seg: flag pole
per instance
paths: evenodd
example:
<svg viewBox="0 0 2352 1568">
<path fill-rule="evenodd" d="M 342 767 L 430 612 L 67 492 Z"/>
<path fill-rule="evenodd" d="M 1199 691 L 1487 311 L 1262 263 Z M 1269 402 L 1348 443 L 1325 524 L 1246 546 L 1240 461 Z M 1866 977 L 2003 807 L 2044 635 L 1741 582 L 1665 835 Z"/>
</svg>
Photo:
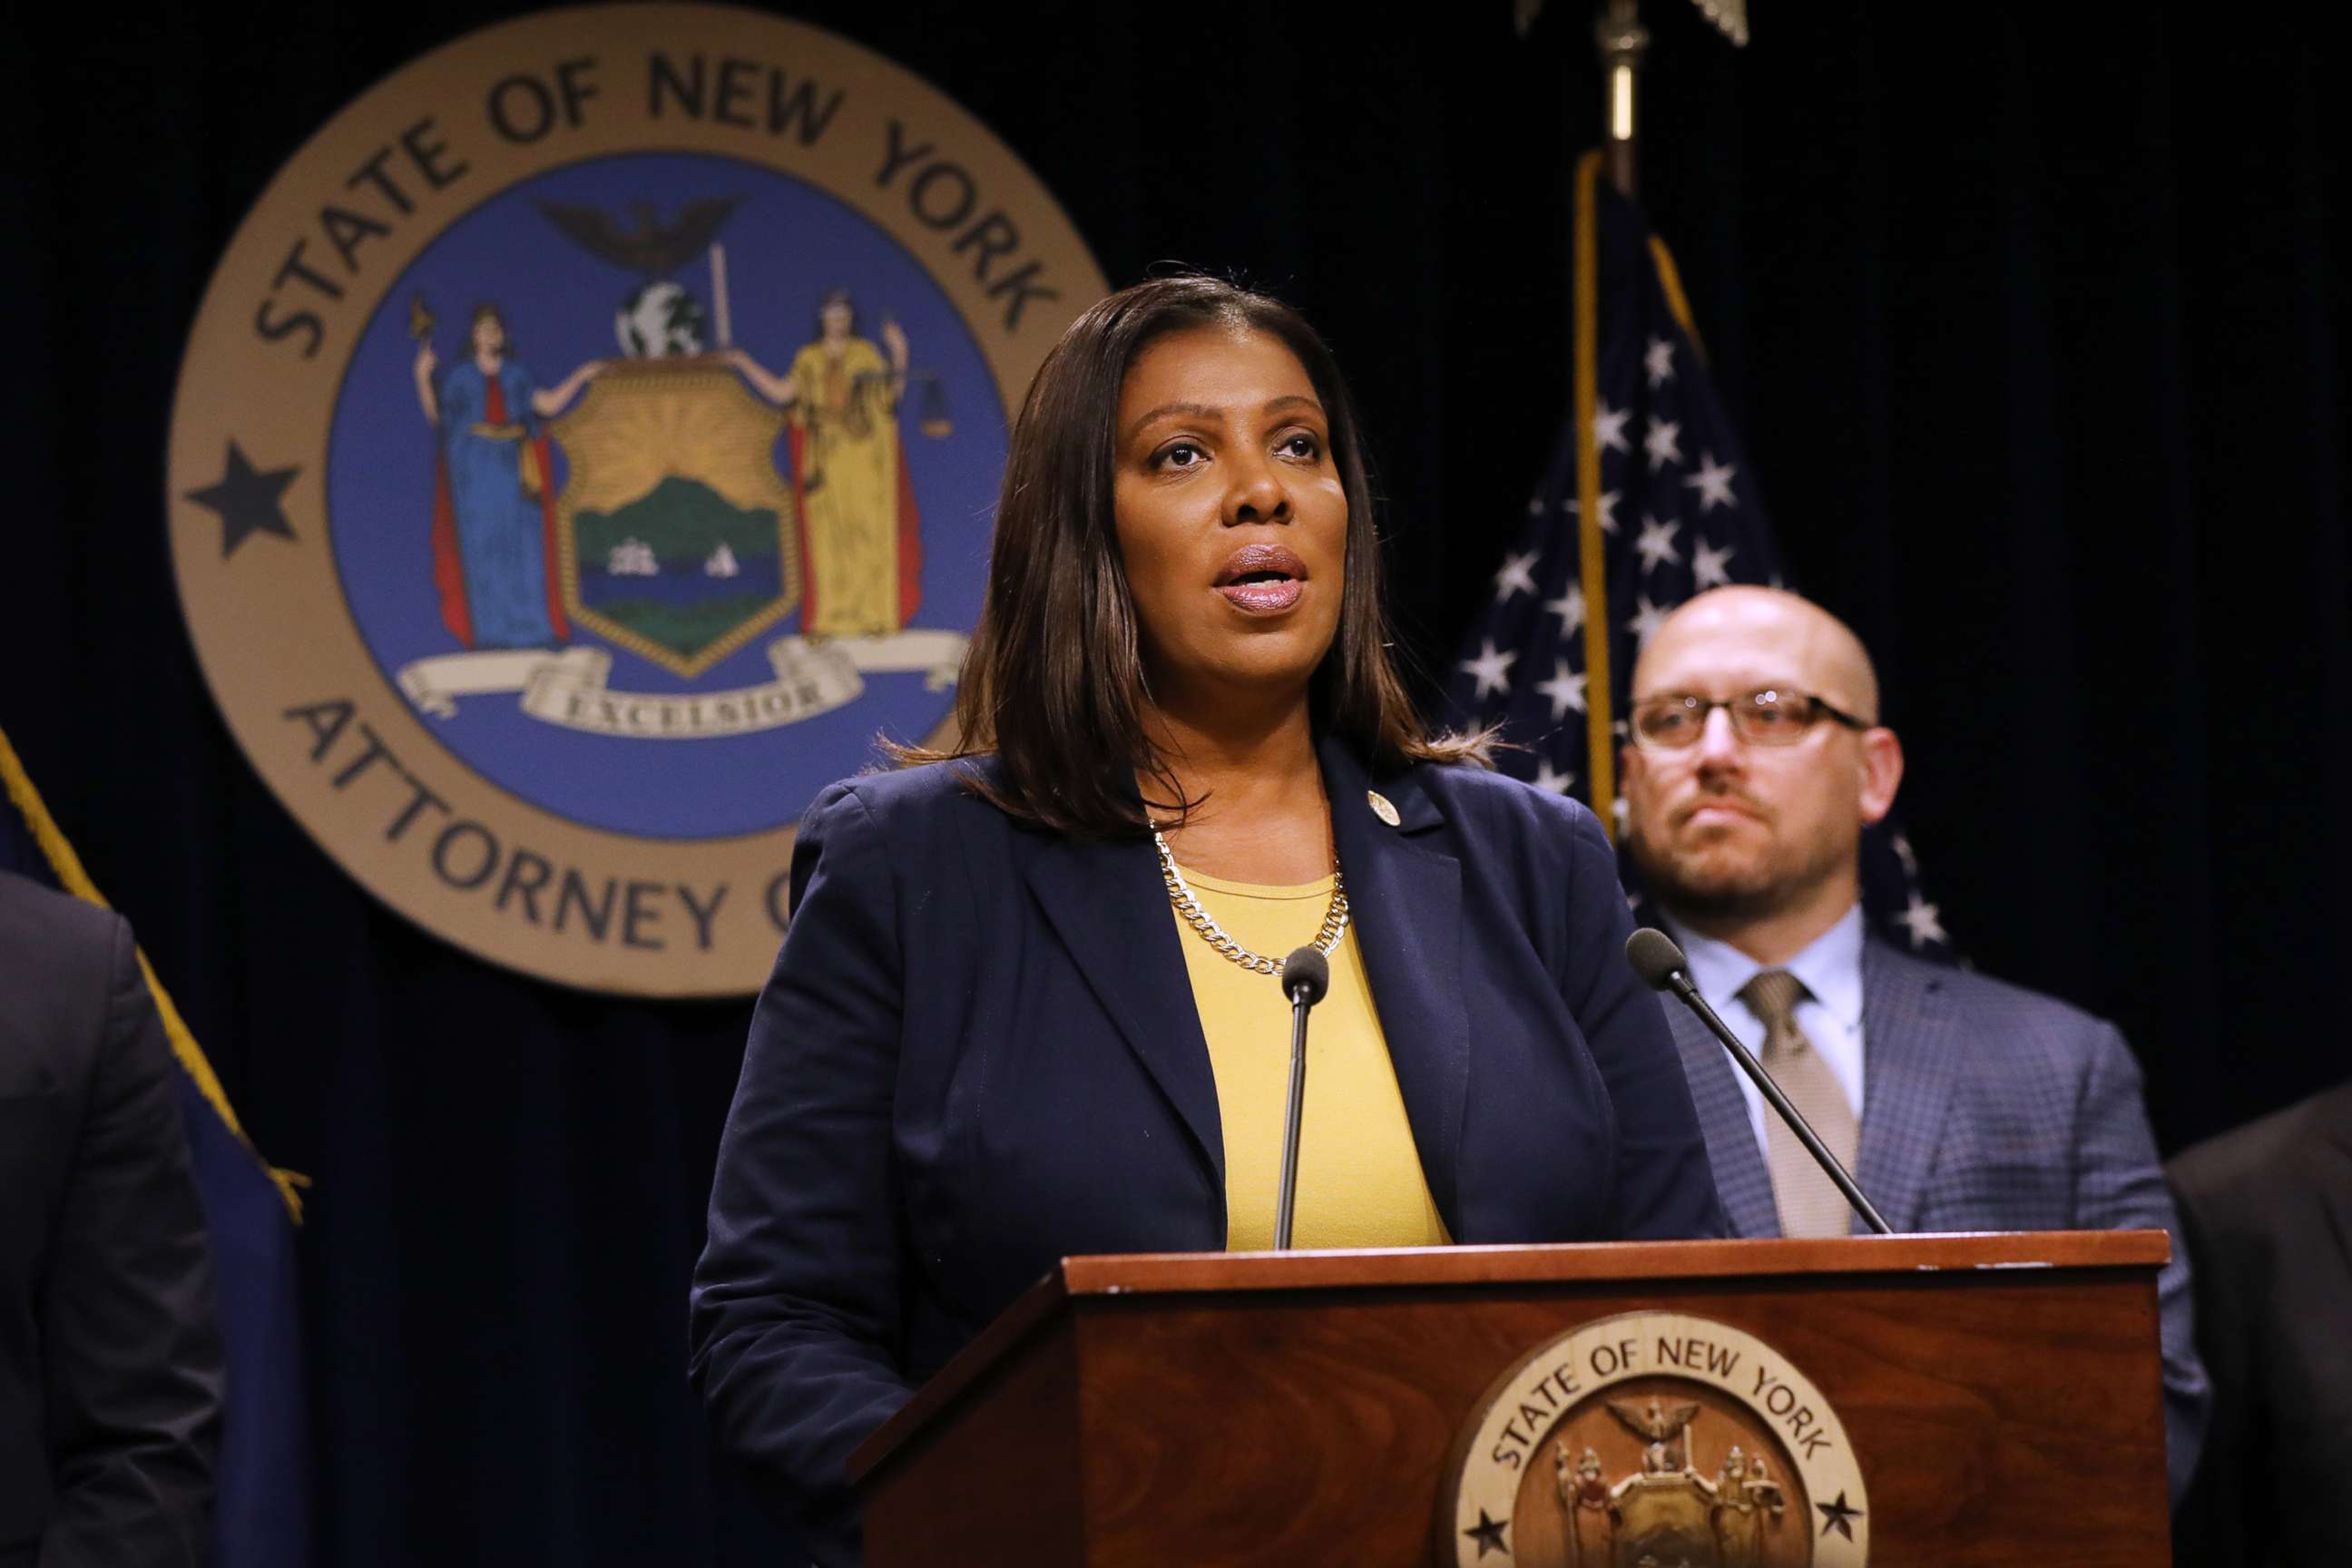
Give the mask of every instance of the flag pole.
<svg viewBox="0 0 2352 1568">
<path fill-rule="evenodd" d="M 1609 614 L 1599 445 L 1596 424 L 1599 346 L 1596 163 L 1605 166 L 1612 185 L 1629 202 L 1636 195 L 1637 145 L 1636 97 L 1639 71 L 1651 37 L 1638 18 L 1638 0 L 1608 0 L 1595 25 L 1595 40 L 1605 69 L 1606 93 L 1603 153 L 1598 160 L 1588 156 L 1580 169 L 1575 196 L 1574 271 L 1577 353 L 1576 404 L 1579 426 L 1580 563 L 1585 597 L 1587 752 L 1590 804 L 1612 842 L 1617 834 L 1613 690 L 1609 646 L 1612 623 Z"/>
<path fill-rule="evenodd" d="M 1579 159 L 1574 184 L 1571 286 L 1573 319 L 1573 395 L 1579 528 L 1579 580 L 1585 606 L 1582 629 L 1586 663 L 1587 755 L 1590 805 L 1612 842 L 1616 837 L 1613 720 L 1606 550 L 1597 417 L 1599 395 L 1599 282 L 1597 184 L 1603 158 L 1597 151 Z"/>
<path fill-rule="evenodd" d="M 1638 74 L 1651 37 L 1638 20 L 1638 0 L 1608 0 L 1595 26 L 1596 43 L 1607 75 L 1607 100 L 1604 132 L 1607 168 L 1612 184 L 1625 197 L 1632 200 L 1636 191 L 1636 133 L 1635 100 Z"/>
</svg>

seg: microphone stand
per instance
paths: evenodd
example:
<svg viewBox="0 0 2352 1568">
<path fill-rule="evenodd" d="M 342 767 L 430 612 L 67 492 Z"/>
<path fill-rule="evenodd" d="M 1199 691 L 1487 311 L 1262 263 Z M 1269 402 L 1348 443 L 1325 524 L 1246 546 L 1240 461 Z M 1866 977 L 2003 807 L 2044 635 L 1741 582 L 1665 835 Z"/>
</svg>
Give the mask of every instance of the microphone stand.
<svg viewBox="0 0 2352 1568">
<path fill-rule="evenodd" d="M 1875 1234 L 1889 1235 L 1893 1230 L 1843 1166 L 1826 1147 L 1753 1053 L 1728 1027 L 1700 994 L 1685 972 L 1678 968 L 1665 977 L 1665 984 L 1701 1020 L 1729 1052 L 1736 1064 L 1742 1069 L 1848 1202 Z"/>
<path fill-rule="evenodd" d="M 1293 994 L 1293 1019 L 1286 1123 L 1274 1243 L 1276 1250 L 1291 1249 L 1307 1062 L 1306 1048 L 1308 1014 L 1312 1002 L 1302 988 Z"/>
<path fill-rule="evenodd" d="M 1280 976 L 1282 986 L 1294 1008 L 1286 1123 L 1274 1241 L 1276 1250 L 1291 1249 L 1307 1062 L 1306 1050 L 1308 1012 L 1327 994 L 1329 983 L 1329 963 L 1322 952 L 1309 945 L 1294 951 L 1284 963 Z"/>
</svg>

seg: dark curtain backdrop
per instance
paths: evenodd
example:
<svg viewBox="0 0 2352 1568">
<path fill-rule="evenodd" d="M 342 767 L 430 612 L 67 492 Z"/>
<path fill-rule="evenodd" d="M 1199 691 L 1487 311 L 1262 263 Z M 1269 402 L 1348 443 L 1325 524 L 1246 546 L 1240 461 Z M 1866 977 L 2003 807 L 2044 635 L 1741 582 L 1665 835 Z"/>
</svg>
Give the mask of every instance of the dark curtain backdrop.
<svg viewBox="0 0 2352 1568">
<path fill-rule="evenodd" d="M 1978 964 L 2118 1018 L 2146 1063 L 2159 1135 L 2169 1151 L 2344 1076 L 2333 985 L 2347 949 L 2347 612 L 2339 499 L 2344 460 L 2346 114 L 2330 58 L 2290 16 L 2229 26 L 2204 7 L 1933 9 L 1933 26 L 1858 1 L 1756 6 L 1757 44 L 1735 54 L 1680 4 L 1654 0 L 1643 199 L 1671 244 L 1801 584 L 1853 622 L 1878 654 L 1912 760 L 1905 811 L 1946 922 Z M 748 1008 L 637 1005 L 565 992 L 485 966 L 385 913 L 325 860 L 257 782 L 217 721 L 184 636 L 162 531 L 162 451 L 177 359 L 209 268 L 275 168 L 336 110 L 400 62 L 510 8 L 427 0 L 401 8 L 258 3 L 162 14 L 52 12 L 41 47 L 0 52 L 8 164 L 6 516 L 0 527 L 0 715 L 100 883 L 135 921 L 267 1154 L 316 1177 L 304 1249 L 325 1561 L 591 1564 L 773 1561 L 773 1540 L 714 1473 L 684 1379 L 684 1290 Z M 1564 410 L 1568 169 L 1600 118 L 1588 5 L 1558 0 L 1521 40 L 1507 0 L 1410 9 L 824 3 L 799 11 L 901 60 L 970 106 L 1039 170 L 1118 282 L 1165 258 L 1242 272 L 1304 305 L 1349 365 L 1374 429 L 1408 639 L 1435 667 L 1475 607 Z"/>
</svg>

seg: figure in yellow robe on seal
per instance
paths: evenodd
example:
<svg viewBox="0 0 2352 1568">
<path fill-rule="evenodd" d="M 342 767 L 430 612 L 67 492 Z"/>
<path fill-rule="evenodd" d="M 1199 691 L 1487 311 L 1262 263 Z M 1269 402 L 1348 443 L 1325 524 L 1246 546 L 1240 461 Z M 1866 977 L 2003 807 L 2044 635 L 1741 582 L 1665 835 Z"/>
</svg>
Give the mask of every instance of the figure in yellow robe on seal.
<svg viewBox="0 0 2352 1568">
<path fill-rule="evenodd" d="M 802 555 L 802 628 L 811 639 L 887 637 L 903 628 L 919 604 L 919 524 L 899 438 L 897 415 L 907 384 L 908 343 L 902 329 L 887 318 L 880 328 L 881 345 L 857 335 L 855 306 L 846 289 L 827 291 L 819 308 L 816 338 L 797 353 L 787 374 L 779 378 L 740 348 L 724 356 L 762 396 L 789 411 L 791 461 Z"/>
</svg>

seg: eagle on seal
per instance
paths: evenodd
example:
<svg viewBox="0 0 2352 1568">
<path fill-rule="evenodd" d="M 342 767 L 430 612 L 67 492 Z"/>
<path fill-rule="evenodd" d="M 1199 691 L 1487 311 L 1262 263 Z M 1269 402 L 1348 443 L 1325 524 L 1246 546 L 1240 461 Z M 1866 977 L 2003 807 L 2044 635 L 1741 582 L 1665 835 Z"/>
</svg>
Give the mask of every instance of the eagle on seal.
<svg viewBox="0 0 2352 1568">
<path fill-rule="evenodd" d="M 1604 1402 L 1610 1413 L 1647 1445 L 1662 1446 L 1675 1469 L 1688 1467 L 1681 1440 L 1685 1430 L 1701 1411 L 1702 1405 L 1694 1400 L 1665 1405 L 1654 1394 L 1644 1406 L 1631 1401 L 1612 1400 Z"/>
<path fill-rule="evenodd" d="M 593 206 L 548 202 L 538 203 L 539 210 L 555 227 L 591 254 L 651 280 L 662 279 L 706 250 L 740 202 L 740 197 L 713 197 L 685 201 L 674 221 L 664 224 L 652 202 L 638 200 L 629 204 L 633 227 L 625 229 L 611 215 Z"/>
</svg>

